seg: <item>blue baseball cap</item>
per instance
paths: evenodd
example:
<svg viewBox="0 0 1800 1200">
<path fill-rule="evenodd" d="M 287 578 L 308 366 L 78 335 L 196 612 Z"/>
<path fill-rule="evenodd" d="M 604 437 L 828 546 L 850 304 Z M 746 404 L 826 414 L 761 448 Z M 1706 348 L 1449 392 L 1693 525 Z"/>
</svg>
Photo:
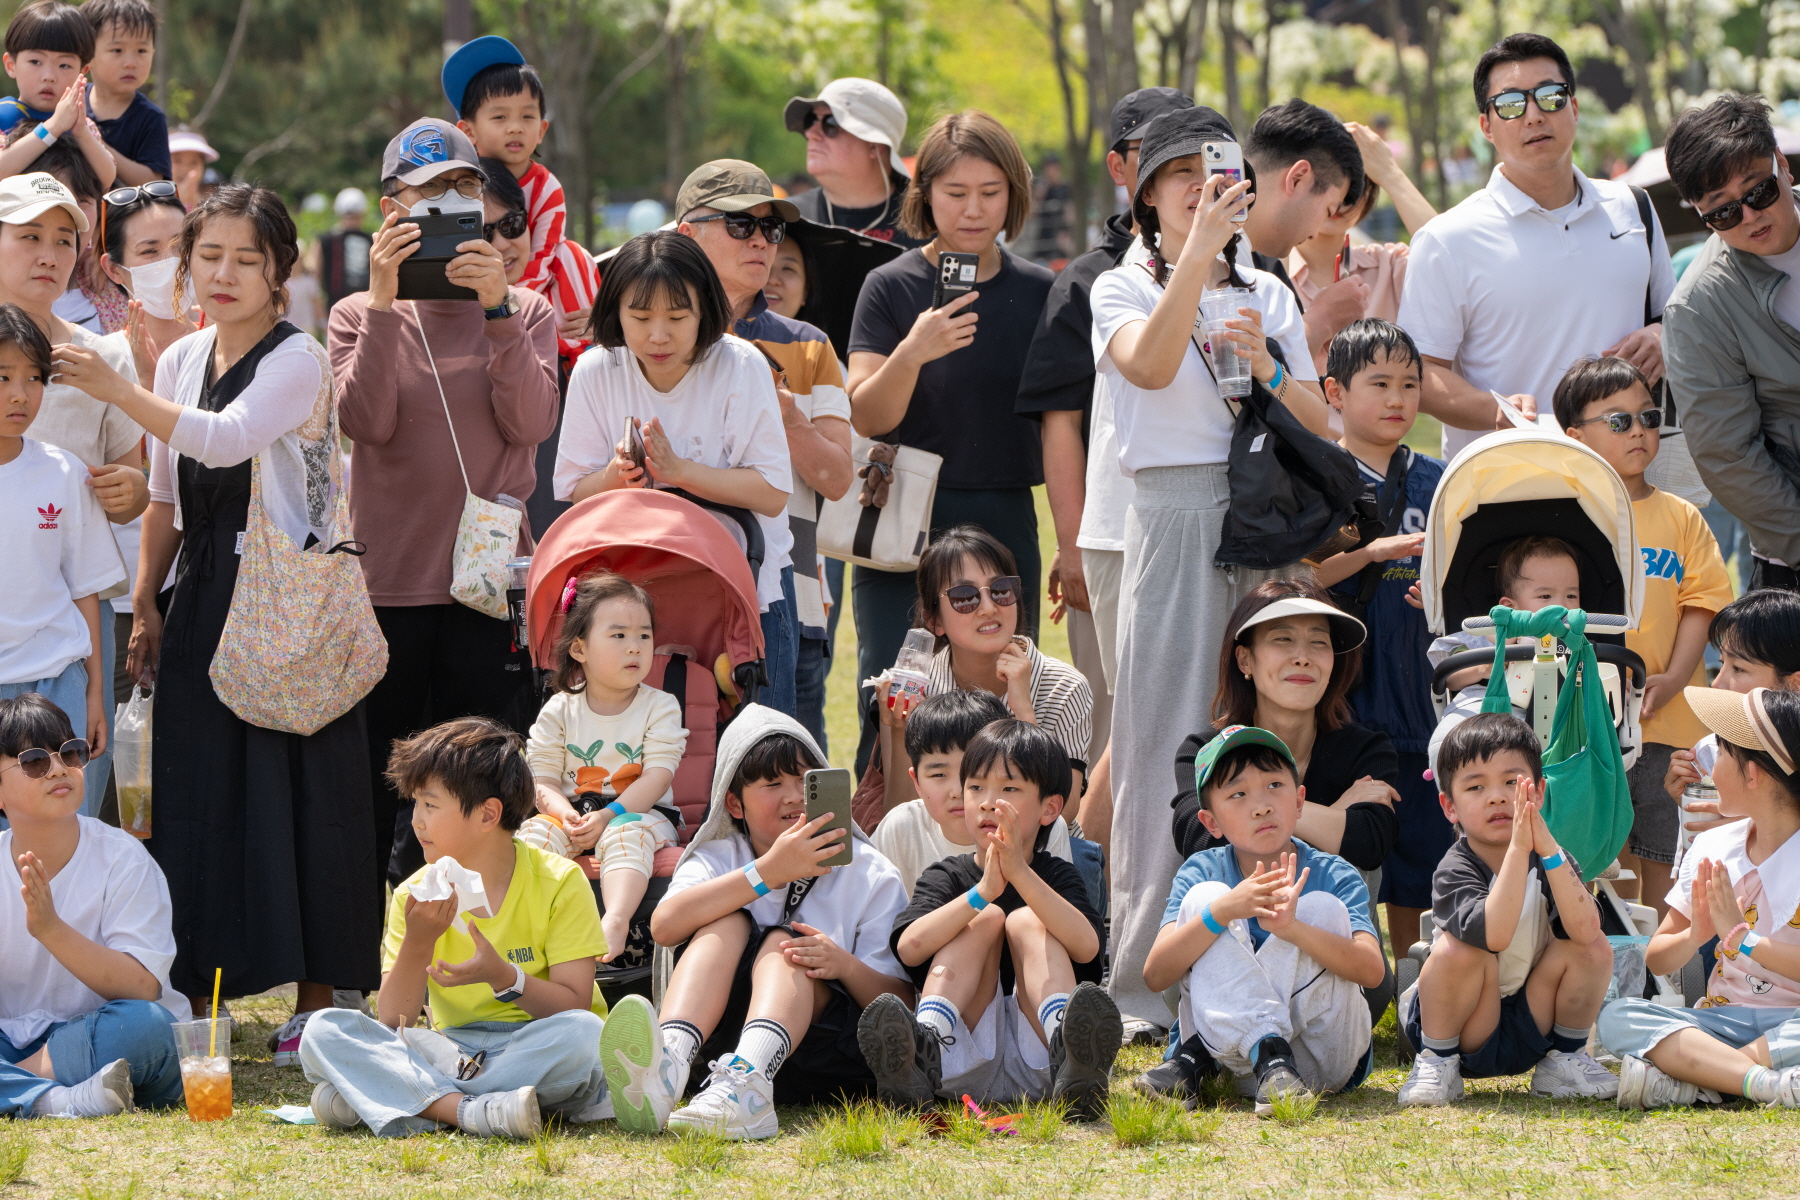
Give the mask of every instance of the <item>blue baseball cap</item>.
<svg viewBox="0 0 1800 1200">
<path fill-rule="evenodd" d="M 405 128 L 390 141 L 384 151 L 381 179 L 397 178 L 405 185 L 419 185 L 450 171 L 465 168 L 474 170 L 485 182 L 487 176 L 480 168 L 478 154 L 469 138 L 453 124 L 436 118 L 421 118 Z"/>
<path fill-rule="evenodd" d="M 497 65 L 526 65 L 526 59 L 514 44 L 504 37 L 490 35 L 474 39 L 462 45 L 445 61 L 441 77 L 443 89 L 451 107 L 460 117 L 462 101 L 470 83 L 476 75 L 486 68 Z"/>
</svg>

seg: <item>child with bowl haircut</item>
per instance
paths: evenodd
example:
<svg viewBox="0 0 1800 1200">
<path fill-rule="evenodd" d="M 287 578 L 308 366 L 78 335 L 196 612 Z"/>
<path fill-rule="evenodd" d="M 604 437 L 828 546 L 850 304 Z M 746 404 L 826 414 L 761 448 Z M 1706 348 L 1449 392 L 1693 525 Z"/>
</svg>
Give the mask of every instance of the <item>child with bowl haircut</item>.
<svg viewBox="0 0 1800 1200">
<path fill-rule="evenodd" d="M 967 851 L 974 844 L 965 824 L 960 768 L 968 743 L 986 726 L 1010 716 L 1003 701 L 987 691 L 957 689 L 924 698 L 906 717 L 905 731 L 910 777 L 919 797 L 900 804 L 884 815 L 871 836 L 875 846 L 898 868 L 910 898 L 919 876 L 932 864 Z M 1067 857 L 1066 825 L 1062 856 Z"/>
<path fill-rule="evenodd" d="M 1092 1119 L 1104 1104 L 1123 1026 L 1118 1010 L 1099 983 L 1104 961 L 1104 930 L 1077 869 L 1044 849 L 1050 827 L 1063 808 L 1071 778 L 1067 755 L 1051 732 L 1024 720 L 1009 719 L 987 726 L 968 743 L 961 766 L 965 826 L 975 851 L 936 863 L 919 877 L 911 903 L 893 925 L 892 948 L 923 992 L 916 1016 L 895 1000 L 884 998 L 866 1009 L 857 1032 L 884 1101 L 917 1105 L 967 1094 L 981 1103 L 1066 1098 L 1083 1118 Z"/>
<path fill-rule="evenodd" d="M 1254 1096 L 1257 1114 L 1270 1115 L 1277 1098 L 1345 1091 L 1360 1085 L 1372 1066 L 1371 1015 L 1362 989 L 1381 984 L 1387 969 L 1363 878 L 1346 860 L 1314 849 L 1293 836 L 1305 797 L 1290 750 L 1275 734 L 1259 728 L 1232 725 L 1210 741 L 1196 758 L 1196 785 L 1203 805 L 1198 817 L 1212 835 L 1229 843 L 1191 855 L 1176 874 L 1160 930 L 1143 968 L 1146 985 L 1155 992 L 1180 985 L 1180 1030 L 1189 1035 L 1172 1058 L 1136 1081 L 1140 1090 L 1190 1101 L 1199 1095 L 1201 1078 L 1223 1068 L 1233 1075 L 1240 1093 Z"/>
<path fill-rule="evenodd" d="M 898 872 L 852 824 L 851 862 L 841 866 L 821 865 L 843 849 L 845 830 L 825 827 L 836 813 L 808 820 L 803 776 L 824 766 L 824 756 L 797 720 L 754 703 L 742 709 L 719 741 L 709 814 L 685 851 L 650 923 L 656 943 L 676 951 L 660 1014 L 641 996 L 625 996 L 610 1015 L 599 1045 L 621 1128 L 647 1134 L 667 1127 L 737 1139 L 770 1139 L 780 1131 L 774 1105 L 853 1097 L 874 1088 L 856 1038 L 857 1016 L 878 998 L 911 1001 L 913 987 L 889 949 L 887 933 L 907 900 Z M 674 1110 L 698 1057 L 710 1063 L 704 1086 L 685 1108 Z"/>
<path fill-rule="evenodd" d="M 1454 728 L 1438 752 L 1436 776 L 1444 812 L 1462 835 L 1445 856 L 1433 878 L 1434 941 L 1418 982 L 1401 997 L 1399 1017 L 1418 1056 L 1397 1097 L 1401 1106 L 1444 1105 L 1464 1098 L 1463 1079 L 1518 1075 L 1535 1064 L 1531 1093 L 1552 1098 L 1613 1098 L 1619 1079 L 1585 1052 L 1588 1033 L 1612 980 L 1612 949 L 1602 930 L 1598 906 L 1582 882 L 1579 865 L 1560 849 L 1543 820 L 1544 784 L 1539 742 L 1527 724 L 1510 714 L 1478 714 Z"/>
<path fill-rule="evenodd" d="M 513 836 L 535 806 L 533 786 L 519 735 L 487 717 L 468 717 L 441 724 L 395 744 L 388 771 L 397 791 L 413 800 L 412 825 L 428 863 L 394 890 L 381 950 L 383 971 L 376 1020 L 350 1009 L 320 1009 L 308 1023 L 298 1049 L 319 1123 L 342 1132 L 365 1124 L 381 1136 L 402 1136 L 449 1127 L 474 1136 L 528 1139 L 541 1131 L 544 1108 L 579 1123 L 604 1117 L 605 1083 L 597 1051 L 606 1006 L 594 982 L 595 961 L 605 946 L 594 896 L 581 869 L 567 858 L 528 845 Z M 462 913 L 456 888 L 445 898 L 419 900 L 434 866 L 445 858 L 480 877 L 486 904 Z M 427 1001 L 435 1034 L 413 1028 Z"/>
</svg>

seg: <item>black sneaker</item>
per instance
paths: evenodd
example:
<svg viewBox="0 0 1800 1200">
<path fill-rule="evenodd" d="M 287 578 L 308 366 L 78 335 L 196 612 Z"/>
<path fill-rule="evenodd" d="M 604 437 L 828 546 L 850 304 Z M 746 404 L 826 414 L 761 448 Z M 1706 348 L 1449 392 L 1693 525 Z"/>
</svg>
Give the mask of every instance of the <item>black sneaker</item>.
<svg viewBox="0 0 1800 1200">
<path fill-rule="evenodd" d="M 1120 1048 L 1123 1034 L 1123 1022 L 1117 1007 L 1104 989 L 1093 983 L 1082 983 L 1076 987 L 1065 1009 L 1063 1022 L 1051 1039 L 1049 1049 L 1052 1072 L 1051 1097 L 1070 1100 L 1073 1112 L 1082 1120 L 1097 1120 L 1106 1102 L 1111 1068 Z"/>
<path fill-rule="evenodd" d="M 1199 1097 L 1202 1081 L 1218 1073 L 1219 1066 L 1199 1037 L 1194 1035 L 1183 1042 L 1174 1056 L 1136 1078 L 1133 1082 L 1134 1089 L 1147 1095 L 1176 1099 L 1191 1107 Z"/>
<path fill-rule="evenodd" d="M 863 1010 L 857 1025 L 857 1040 L 864 1057 L 876 1080 L 878 1101 L 898 1107 L 923 1108 L 935 1101 L 937 1078 L 927 1069 L 938 1060 L 935 1032 L 920 1029 L 908 1007 L 891 993 L 883 993 Z M 922 1062 L 921 1043 L 928 1040 L 931 1044 L 930 1062 Z"/>
<path fill-rule="evenodd" d="M 1298 1098 L 1309 1098 L 1312 1094 L 1301 1077 L 1290 1045 L 1287 1040 L 1278 1036 L 1268 1036 L 1259 1041 L 1252 1055 L 1256 1075 L 1255 1110 L 1258 1116 L 1272 1116 L 1274 1099 L 1283 1095 Z"/>
</svg>

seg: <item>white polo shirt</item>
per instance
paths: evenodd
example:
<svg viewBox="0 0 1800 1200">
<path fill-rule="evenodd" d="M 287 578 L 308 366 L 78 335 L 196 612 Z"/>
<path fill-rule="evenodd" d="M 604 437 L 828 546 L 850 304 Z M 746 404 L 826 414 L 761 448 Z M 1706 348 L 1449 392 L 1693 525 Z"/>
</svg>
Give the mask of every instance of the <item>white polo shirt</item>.
<svg viewBox="0 0 1800 1200">
<path fill-rule="evenodd" d="M 1447 360 L 1469 384 L 1505 395 L 1531 394 L 1548 414 L 1556 385 L 1577 359 L 1600 352 L 1643 326 L 1647 287 L 1653 313 L 1659 313 L 1675 287 L 1667 245 L 1655 216 L 1649 247 L 1632 190 L 1622 182 L 1590 179 L 1574 168 L 1577 201 L 1552 213 L 1511 183 L 1497 165 L 1486 187 L 1428 223 L 1413 237 L 1398 321 L 1426 356 Z M 1443 449 L 1446 460 L 1481 434 L 1445 428 Z"/>
</svg>

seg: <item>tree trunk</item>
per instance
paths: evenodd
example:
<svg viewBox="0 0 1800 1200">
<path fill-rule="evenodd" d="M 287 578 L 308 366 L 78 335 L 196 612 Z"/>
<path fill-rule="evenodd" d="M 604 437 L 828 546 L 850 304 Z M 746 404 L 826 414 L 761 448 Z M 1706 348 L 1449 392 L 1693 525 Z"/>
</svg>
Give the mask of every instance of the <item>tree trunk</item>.
<svg viewBox="0 0 1800 1200">
<path fill-rule="evenodd" d="M 664 192 L 666 201 L 672 205 L 687 171 L 685 164 L 685 114 L 688 32 L 677 28 L 671 32 L 667 49 L 668 63 L 668 82 L 665 109 L 665 146 L 666 158 Z"/>
<path fill-rule="evenodd" d="M 1238 70 L 1238 50 L 1234 8 L 1235 0 L 1219 0 L 1219 16 L 1224 92 L 1227 118 L 1240 138 L 1247 136 L 1248 130 L 1245 123 Z"/>
<path fill-rule="evenodd" d="M 565 188 L 566 207 L 572 220 L 571 231 L 584 244 L 591 242 L 593 190 L 588 155 L 586 110 L 593 64 L 598 51 L 600 31 L 589 6 L 577 0 L 535 0 L 519 8 L 514 27 L 528 57 L 543 73 L 550 124 L 548 153 L 552 167 Z"/>
<path fill-rule="evenodd" d="M 1204 56 L 1207 21 L 1208 0 L 1191 0 L 1184 25 L 1185 36 L 1179 77 L 1175 86 L 1185 94 L 1191 97 L 1195 95 L 1199 65 Z"/>
<path fill-rule="evenodd" d="M 1440 114 L 1439 64 L 1441 55 L 1445 14 L 1442 5 L 1432 4 L 1425 9 L 1426 37 L 1425 41 L 1426 69 L 1421 98 L 1421 124 L 1429 134 L 1437 203 L 1440 212 L 1447 207 L 1447 181 L 1444 168 Z"/>
<path fill-rule="evenodd" d="M 1087 52 L 1085 78 L 1088 103 L 1087 121 L 1089 131 L 1109 129 L 1111 104 L 1106 41 L 1099 0 L 1080 0 L 1082 29 Z M 1105 189 L 1101 194 L 1104 198 L 1096 207 L 1096 212 L 1103 218 L 1114 213 L 1111 189 Z M 1090 174 L 1096 185 L 1103 187 L 1105 182 Z"/>
<path fill-rule="evenodd" d="M 1408 42 L 1408 29 L 1403 19 L 1398 0 L 1384 0 L 1395 58 L 1396 78 L 1407 128 L 1412 161 L 1412 179 L 1424 182 L 1424 140 L 1422 136 L 1422 127 L 1410 77 L 1404 58 L 1404 51 Z"/>
<path fill-rule="evenodd" d="M 1091 157 L 1091 122 L 1079 120 L 1060 0 L 1048 0 L 1048 29 L 1059 88 L 1071 193 L 1073 249 L 1076 256 L 1086 250 L 1090 186 L 1093 180 Z"/>
<path fill-rule="evenodd" d="M 1135 29 L 1135 19 L 1139 0 L 1111 0 L 1111 36 L 1108 46 L 1110 88 L 1106 103 L 1109 117 L 1111 107 L 1122 98 L 1140 87 Z"/>
<path fill-rule="evenodd" d="M 1641 111 L 1647 134 L 1652 145 L 1661 145 L 1664 139 L 1664 127 L 1660 118 L 1651 71 L 1651 54 L 1647 45 L 1641 21 L 1633 11 L 1625 7 L 1623 0 L 1596 0 L 1593 10 L 1611 42 L 1625 50 L 1631 67 L 1634 99 Z"/>
<path fill-rule="evenodd" d="M 1267 109 L 1272 101 L 1272 79 L 1273 35 L 1279 20 L 1276 11 L 1276 0 L 1265 0 L 1264 8 L 1266 25 L 1258 77 L 1258 114 Z"/>
</svg>

